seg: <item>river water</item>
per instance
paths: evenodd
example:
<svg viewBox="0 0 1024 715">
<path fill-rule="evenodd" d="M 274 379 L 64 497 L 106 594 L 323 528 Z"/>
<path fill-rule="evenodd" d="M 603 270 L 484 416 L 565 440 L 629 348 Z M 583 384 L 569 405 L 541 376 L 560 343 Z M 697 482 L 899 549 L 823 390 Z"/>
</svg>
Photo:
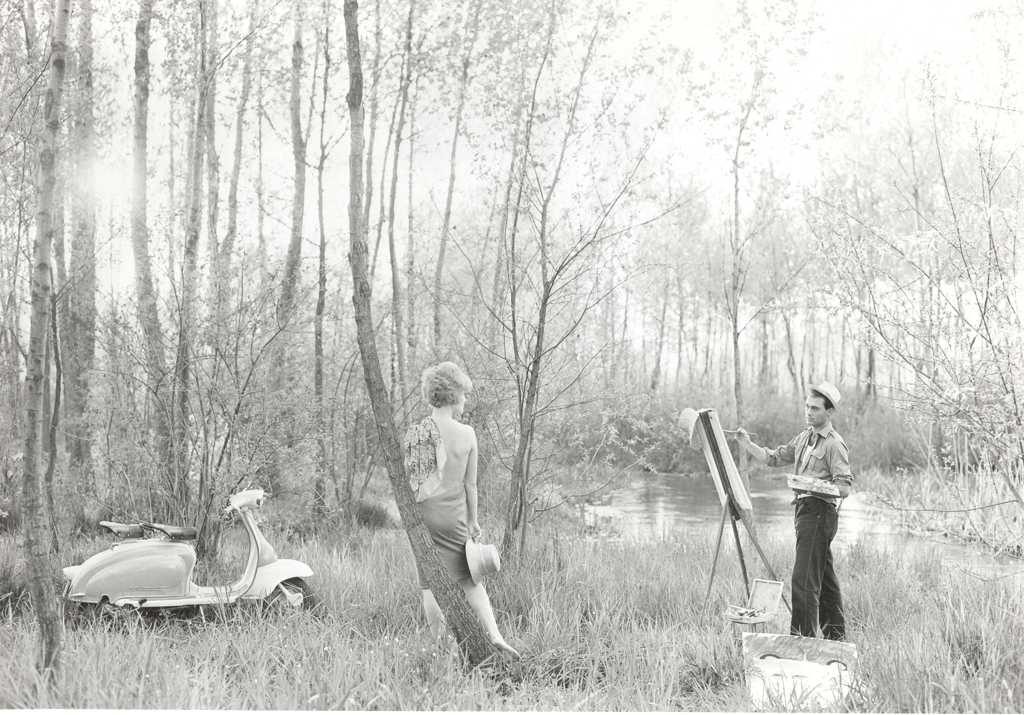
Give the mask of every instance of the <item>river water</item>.
<svg viewBox="0 0 1024 715">
<path fill-rule="evenodd" d="M 709 475 L 662 474 L 645 472 L 631 472 L 614 488 L 591 497 L 581 507 L 585 522 L 602 534 L 638 541 L 663 539 L 683 530 L 705 530 L 714 539 L 721 520 L 722 509 L 714 486 Z M 942 538 L 912 534 L 900 528 L 895 512 L 856 490 L 841 506 L 838 531 L 832 548 L 841 551 L 862 540 L 882 550 L 930 554 L 940 559 L 949 568 L 963 571 L 965 577 L 1024 579 L 1024 562 L 1014 558 L 993 556 L 973 546 Z M 754 474 L 750 479 L 750 490 L 758 534 L 793 540 L 793 518 L 792 493 L 779 475 Z M 732 538 L 727 524 L 722 544 L 729 545 Z"/>
</svg>

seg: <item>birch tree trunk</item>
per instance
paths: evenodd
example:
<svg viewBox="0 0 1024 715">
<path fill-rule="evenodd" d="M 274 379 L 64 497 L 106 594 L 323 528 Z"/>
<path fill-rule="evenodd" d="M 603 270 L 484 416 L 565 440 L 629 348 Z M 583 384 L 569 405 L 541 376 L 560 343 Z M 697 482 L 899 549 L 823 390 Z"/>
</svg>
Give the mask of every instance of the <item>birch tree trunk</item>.
<svg viewBox="0 0 1024 715">
<path fill-rule="evenodd" d="M 147 360 L 149 369 L 150 389 L 155 390 L 158 382 L 162 380 L 166 372 L 162 338 L 148 245 L 147 187 L 148 136 L 149 57 L 148 57 L 153 0 L 140 0 L 138 18 L 135 31 L 136 39 L 135 57 L 133 155 L 133 188 L 131 204 L 131 230 L 134 258 L 139 319 L 145 338 Z"/>
<path fill-rule="evenodd" d="M 802 393 L 802 382 L 797 369 L 797 363 L 792 332 L 791 322 L 787 311 L 783 311 L 783 322 L 786 336 L 787 356 L 787 368 L 792 380 L 794 393 L 798 395 Z"/>
<path fill-rule="evenodd" d="M 465 42 L 465 50 L 462 58 L 451 150 L 449 160 L 449 175 L 437 259 L 434 276 L 433 295 L 433 337 L 432 346 L 434 353 L 438 354 L 441 337 L 441 300 L 442 280 L 456 177 L 456 159 L 469 83 L 469 74 L 474 48 L 477 41 L 482 0 L 474 0 L 469 26 L 468 36 Z"/>
<path fill-rule="evenodd" d="M 324 71 L 322 82 L 322 101 L 320 115 L 319 137 L 320 153 L 317 168 L 317 203 L 319 238 L 317 296 L 314 323 L 314 392 L 317 414 L 317 428 L 318 462 L 313 491 L 313 516 L 319 521 L 326 515 L 326 477 L 329 470 L 329 458 L 327 446 L 327 424 L 323 385 L 324 361 L 323 338 L 327 280 L 326 257 L 326 232 L 324 214 L 324 170 L 328 153 L 325 135 L 331 59 L 330 54 L 330 1 L 324 2 L 324 39 L 323 43 Z"/>
<path fill-rule="evenodd" d="M 300 267 L 305 198 L 306 140 L 302 127 L 300 107 L 300 80 L 304 57 L 302 34 L 302 0 L 297 0 L 295 7 L 295 23 L 292 50 L 289 111 L 292 143 L 292 155 L 294 178 L 290 237 L 282 279 L 280 300 L 278 306 L 278 322 L 283 325 L 290 321 L 294 306 Z"/>
<path fill-rule="evenodd" d="M 658 325 L 658 333 L 655 351 L 654 364 L 652 369 L 649 387 L 651 393 L 657 392 L 659 386 L 661 375 L 661 368 L 662 358 L 666 328 L 666 320 L 668 303 L 670 292 L 667 280 L 663 290 L 662 303 Z"/>
<path fill-rule="evenodd" d="M 388 173 L 387 168 L 399 108 L 402 95 L 401 91 L 395 93 L 395 97 L 385 144 L 380 179 L 380 196 L 378 217 L 376 225 L 374 248 L 369 269 L 369 282 L 372 288 L 374 282 L 375 272 L 385 221 L 387 204 L 384 199 Z M 404 65 L 399 76 L 404 76 Z M 364 213 L 368 213 L 368 209 L 364 209 Z M 369 175 L 365 180 L 370 181 Z M 363 229 L 368 232 L 368 227 Z"/>
<path fill-rule="evenodd" d="M 220 275 L 217 269 L 219 252 L 218 228 L 219 210 L 219 159 L 216 147 L 216 106 L 218 59 L 218 7 L 217 0 L 204 0 L 207 5 L 208 36 L 207 45 L 207 71 L 205 81 L 205 101 L 204 106 L 205 126 L 207 198 L 207 249 L 209 269 L 208 274 L 209 285 L 207 295 L 209 313 L 212 317 L 209 334 L 216 335 L 219 329 L 217 322 L 222 290 L 219 279 Z"/>
<path fill-rule="evenodd" d="M 74 237 L 71 252 L 67 321 L 63 331 L 64 350 L 64 390 L 66 398 L 66 414 L 65 425 L 70 471 L 76 477 L 76 490 L 80 495 L 94 492 L 90 428 L 85 418 L 90 380 L 95 353 L 96 289 L 95 235 L 96 231 L 94 177 L 91 169 L 96 154 L 93 114 L 92 47 L 93 43 L 92 26 L 93 0 L 81 0 L 78 42 L 78 98 L 74 124 L 75 170 L 72 195 L 72 218 Z"/>
<path fill-rule="evenodd" d="M 350 247 L 349 258 L 353 282 L 353 303 L 358 343 L 367 389 L 371 402 L 387 469 L 401 517 L 415 557 L 465 656 L 471 665 L 479 665 L 495 652 L 469 608 L 460 589 L 453 582 L 441 562 L 429 533 L 422 522 L 406 477 L 401 451 L 380 366 L 371 311 L 365 232 L 360 224 L 363 214 L 362 207 L 364 128 L 362 97 L 362 76 L 356 0 L 344 0 L 344 14 L 350 84 L 347 99 L 350 118 L 349 203 L 348 207 Z"/>
<path fill-rule="evenodd" d="M 175 214 L 179 203 L 176 178 L 177 174 L 175 157 L 177 153 L 173 148 L 177 146 L 176 139 L 176 129 L 178 120 L 176 116 L 176 103 L 172 100 L 169 107 L 169 115 L 167 124 L 168 142 L 169 151 L 168 152 L 167 195 L 168 205 Z M 175 246 L 175 241 L 177 234 L 177 226 L 174 220 L 170 218 L 164 222 L 164 239 L 167 250 L 168 264 L 167 275 L 176 275 Z"/>
<path fill-rule="evenodd" d="M 508 246 L 509 214 L 514 209 L 511 205 L 512 195 L 516 177 L 516 167 L 519 149 L 523 109 L 524 111 L 524 97 L 520 96 L 515 114 L 512 144 L 504 191 L 504 198 L 496 243 L 497 247 L 494 263 L 491 300 L 491 309 L 500 317 L 505 287 L 506 261 Z M 498 320 L 490 319 L 487 324 L 485 344 L 497 352 L 497 340 Z"/>
<path fill-rule="evenodd" d="M 555 25 L 555 13 L 552 5 L 545 48 L 533 80 L 524 133 L 522 159 L 508 240 L 508 268 L 509 336 L 514 357 L 511 365 L 517 388 L 517 428 L 518 436 L 514 454 L 501 548 L 507 562 L 515 561 L 518 554 L 516 531 L 524 529 L 527 512 L 527 485 L 529 478 L 529 458 L 533 434 L 533 415 L 536 403 L 539 360 L 544 348 L 544 333 L 547 303 L 547 285 L 545 279 L 539 301 L 539 314 L 532 347 L 532 361 L 520 344 L 518 321 L 518 278 L 517 249 L 518 221 L 527 185 L 525 180 L 534 124 L 537 112 L 538 87 L 550 54 Z M 547 254 L 543 249 L 540 264 L 546 269 Z M 545 239 L 541 233 L 542 246 Z"/>
<path fill-rule="evenodd" d="M 173 446 L 173 478 L 171 484 L 171 514 L 184 522 L 188 519 L 191 491 L 188 475 L 188 459 L 187 444 L 190 438 L 189 411 L 192 347 L 198 289 L 198 250 L 202 217 L 202 172 L 208 111 L 204 93 L 209 70 L 206 42 L 207 7 L 200 2 L 199 46 L 197 56 L 196 89 L 197 93 L 193 119 L 193 137 L 188 164 L 188 183 L 185 239 L 181 283 L 181 304 L 178 328 L 178 339 L 175 367 L 175 397 L 173 402 L 174 418 L 172 422 Z"/>
<path fill-rule="evenodd" d="M 756 67 L 750 94 L 743 107 L 743 113 L 738 122 L 734 149 L 731 159 L 731 171 L 733 182 L 733 202 L 732 231 L 730 237 L 732 266 L 731 271 L 730 291 L 727 297 L 732 334 L 733 366 L 733 385 L 736 425 L 742 425 L 744 418 L 744 409 L 739 316 L 747 269 L 746 246 L 751 236 L 744 236 L 741 230 L 740 197 L 740 177 L 742 149 L 749 140 L 744 140 L 758 99 L 760 85 L 763 78 L 763 71 Z M 745 475 L 746 459 L 746 451 L 740 450 L 740 469 Z"/>
<path fill-rule="evenodd" d="M 684 353 L 685 339 L 685 296 L 683 280 L 683 273 L 680 269 L 676 271 L 677 307 L 677 333 L 676 348 L 677 352 L 674 383 L 674 387 L 677 394 L 682 390 L 682 366 Z"/>
<path fill-rule="evenodd" d="M 215 272 L 216 298 L 215 314 L 219 319 L 225 307 L 230 301 L 230 269 L 237 236 L 238 192 L 241 166 L 243 159 L 243 140 L 246 112 L 252 84 L 252 59 L 254 39 L 256 32 L 256 18 L 259 14 L 260 0 L 253 0 L 250 9 L 248 34 L 246 40 L 242 71 L 242 82 L 236 112 L 233 152 L 233 161 L 227 200 L 227 220 L 224 238 L 215 256 L 211 256 L 211 270 Z"/>
<path fill-rule="evenodd" d="M 417 297 L 415 286 L 415 265 L 414 182 L 414 165 L 416 126 L 416 113 L 420 82 L 417 76 L 415 89 L 410 97 L 409 120 L 409 141 L 407 183 L 407 235 L 405 276 L 406 274 L 406 341 L 407 347 L 406 362 L 407 370 L 414 376 L 417 363 L 418 331 L 415 306 Z M 403 410 L 404 415 L 408 410 Z"/>
<path fill-rule="evenodd" d="M 399 404 L 403 404 L 407 394 L 406 373 L 406 350 L 404 335 L 401 276 L 398 260 L 395 236 L 395 207 L 397 195 L 398 168 L 412 73 L 413 69 L 412 36 L 415 7 L 415 0 L 410 0 L 405 35 L 403 73 L 400 89 L 400 105 L 394 137 L 394 147 L 388 215 L 388 241 L 392 283 L 392 318 L 397 367 Z"/>
<path fill-rule="evenodd" d="M 738 304 L 730 309 L 730 329 L 733 364 L 733 389 L 735 405 L 735 424 L 742 425 L 744 417 L 744 408 L 742 386 L 742 368 L 740 348 L 740 334 L 738 310 Z M 741 451 L 741 456 L 746 452 Z"/>
<path fill-rule="evenodd" d="M 268 260 L 265 230 L 264 154 L 263 149 L 263 128 L 265 111 L 264 106 L 264 95 L 263 74 L 260 72 L 257 90 L 257 154 L 255 188 L 257 207 L 257 246 L 260 269 L 260 283 L 261 289 L 268 277 Z"/>
<path fill-rule="evenodd" d="M 150 71 L 149 50 L 153 0 L 140 0 L 135 31 L 133 153 L 131 210 L 131 237 L 134 261 L 138 319 L 144 336 L 148 393 L 154 407 L 153 411 L 156 430 L 156 450 L 160 463 L 160 470 L 168 486 L 174 483 L 175 465 L 169 405 L 166 399 L 168 370 L 163 336 L 157 306 L 157 295 L 152 276 L 149 248 L 147 205 L 148 125 L 148 106 Z"/>
<path fill-rule="evenodd" d="M 55 606 L 56 598 L 50 560 L 45 544 L 45 530 L 40 495 L 43 379 L 48 330 L 51 318 L 51 282 L 52 216 L 62 94 L 65 69 L 67 26 L 71 0 L 59 0 L 54 6 L 48 76 L 44 105 L 45 130 L 39 150 L 39 194 L 33 252 L 31 317 L 27 372 L 26 428 L 21 506 L 24 520 L 24 539 L 30 595 L 39 625 L 39 651 L 37 665 L 47 684 L 51 684 L 60 665 L 62 624 Z"/>
<path fill-rule="evenodd" d="M 523 556 L 529 514 L 528 489 L 530 481 L 530 464 L 541 386 L 541 374 L 548 351 L 548 320 L 550 305 L 559 277 L 581 253 L 580 246 L 573 251 L 573 256 L 554 261 L 550 253 L 550 229 L 552 201 L 559 184 L 568 148 L 576 129 L 577 112 L 587 72 L 592 62 L 597 33 L 596 27 L 590 39 L 569 104 L 564 131 L 549 185 L 543 190 L 535 223 L 539 250 L 540 278 L 536 320 L 528 318 L 524 321 L 533 325 L 532 339 L 528 338 L 520 343 L 517 310 L 518 278 L 513 275 L 510 281 L 510 326 L 514 357 L 513 370 L 518 388 L 518 437 L 510 478 L 509 500 L 502 542 L 503 553 L 511 564 Z M 528 156 L 531 146 L 532 127 L 537 115 L 537 99 L 539 82 L 551 54 L 557 19 L 556 9 L 551 7 L 545 47 L 534 82 L 524 145 L 524 157 Z M 510 244 L 510 268 L 517 271 L 516 223 L 514 222 Z M 581 248 L 592 242 L 592 238 L 580 241 Z M 518 546 L 514 537 L 517 528 L 519 532 Z M 520 197 L 524 187 L 521 182 Z"/>
<path fill-rule="evenodd" d="M 704 355 L 703 362 L 702 378 L 707 380 L 710 374 L 711 358 L 711 353 L 713 345 L 713 341 L 714 321 L 711 306 L 711 296 L 708 296 L 708 306 L 705 333 Z M 718 379 L 713 374 L 712 379 Z"/>
<path fill-rule="evenodd" d="M 758 371 L 761 390 L 767 390 L 770 386 L 770 362 L 768 318 L 766 312 L 762 312 L 760 319 L 761 326 L 760 363 Z"/>
<path fill-rule="evenodd" d="M 380 0 L 375 0 L 374 5 L 375 22 L 374 39 L 374 57 L 372 65 L 372 89 L 370 101 L 370 121 L 369 140 L 366 147 L 365 172 L 365 199 L 363 208 L 362 223 L 363 230 L 367 233 L 364 237 L 368 243 L 369 221 L 373 195 L 373 160 L 377 125 L 378 121 L 378 101 L 381 66 L 380 60 L 382 49 L 382 30 Z M 371 266 L 371 288 L 373 271 Z"/>
</svg>

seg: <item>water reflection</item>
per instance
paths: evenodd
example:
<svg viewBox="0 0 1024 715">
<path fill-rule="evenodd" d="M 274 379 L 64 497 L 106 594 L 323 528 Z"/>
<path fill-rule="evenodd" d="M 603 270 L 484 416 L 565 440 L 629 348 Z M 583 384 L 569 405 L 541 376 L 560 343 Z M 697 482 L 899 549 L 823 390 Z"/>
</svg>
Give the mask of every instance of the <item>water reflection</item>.
<svg viewBox="0 0 1024 715">
<path fill-rule="evenodd" d="M 633 472 L 618 486 L 590 499 L 581 506 L 585 522 L 604 538 L 614 537 L 640 541 L 669 538 L 681 530 L 706 529 L 713 535 L 721 519 L 721 508 L 713 483 L 708 475 L 664 474 Z M 875 503 L 869 496 L 855 491 L 841 506 L 838 532 L 833 543 L 835 550 L 844 550 L 862 540 L 884 550 L 934 555 L 946 563 L 980 577 L 1015 575 L 1024 581 L 1024 563 L 1016 559 L 992 557 L 973 547 L 949 541 L 910 534 L 900 528 L 892 511 Z M 793 520 L 792 493 L 786 486 L 784 478 L 762 475 L 751 476 L 750 488 L 758 534 L 793 540 Z"/>
</svg>

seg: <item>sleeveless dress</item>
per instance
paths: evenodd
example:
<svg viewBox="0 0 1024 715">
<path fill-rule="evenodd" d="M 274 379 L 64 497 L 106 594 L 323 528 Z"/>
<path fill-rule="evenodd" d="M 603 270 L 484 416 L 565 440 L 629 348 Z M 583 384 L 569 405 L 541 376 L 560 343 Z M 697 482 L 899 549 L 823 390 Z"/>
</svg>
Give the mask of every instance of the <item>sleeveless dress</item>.
<svg viewBox="0 0 1024 715">
<path fill-rule="evenodd" d="M 406 437 L 406 459 L 408 468 L 411 454 L 420 454 L 419 470 L 428 469 L 441 478 L 438 484 L 430 483 L 429 496 L 418 503 L 419 512 L 435 544 L 439 550 L 442 561 L 453 579 L 457 581 L 471 576 L 465 552 L 465 545 L 468 539 L 468 514 L 464 481 L 467 455 L 461 456 L 452 454 L 446 450 L 439 431 L 431 418 L 427 417 L 420 424 L 410 427 Z M 423 573 L 417 564 L 420 588 L 427 588 Z M 414 491 L 429 485 L 422 482 L 413 484 Z"/>
</svg>

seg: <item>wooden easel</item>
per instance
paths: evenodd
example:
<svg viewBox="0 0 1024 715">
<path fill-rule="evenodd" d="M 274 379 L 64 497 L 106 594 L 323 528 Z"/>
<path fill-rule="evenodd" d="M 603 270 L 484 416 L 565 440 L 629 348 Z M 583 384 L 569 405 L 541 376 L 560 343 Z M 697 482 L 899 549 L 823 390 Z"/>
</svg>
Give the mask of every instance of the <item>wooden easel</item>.
<svg viewBox="0 0 1024 715">
<path fill-rule="evenodd" d="M 779 580 L 758 541 L 749 514 L 739 508 L 733 486 L 726 470 L 726 466 L 713 430 L 710 409 L 705 409 L 698 412 L 698 423 L 715 464 L 721 485 L 725 494 L 725 501 L 716 541 L 714 556 L 703 608 L 707 607 L 716 573 L 726 519 L 729 518 L 739 558 L 746 596 L 750 598 L 750 584 L 745 559 L 737 526 L 737 521 L 741 522 L 745 528 L 751 541 L 769 574 L 773 580 Z M 791 612 L 790 605 L 783 594 L 783 602 Z"/>
</svg>

